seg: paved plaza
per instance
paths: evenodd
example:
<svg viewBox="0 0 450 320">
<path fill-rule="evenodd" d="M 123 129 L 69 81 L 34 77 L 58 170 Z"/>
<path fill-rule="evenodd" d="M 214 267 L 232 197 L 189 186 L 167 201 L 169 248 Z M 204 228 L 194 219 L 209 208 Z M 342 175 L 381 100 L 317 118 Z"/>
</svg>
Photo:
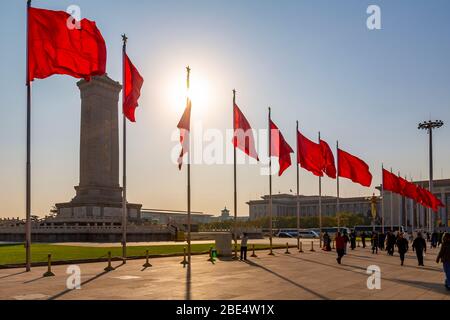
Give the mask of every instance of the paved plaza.
<svg viewBox="0 0 450 320">
<path fill-rule="evenodd" d="M 56 266 L 52 268 L 56 276 L 48 278 L 41 277 L 47 268 L 34 268 L 29 274 L 20 269 L 12 269 L 0 270 L 0 299 L 15 300 L 44 300 L 49 299 L 72 300 L 96 300 L 100 299 L 127 300 L 183 299 L 206 300 L 228 299 L 232 300 L 283 299 L 293 300 L 350 299 L 383 299 L 392 300 L 427 299 L 450 300 L 450 293 L 443 287 L 444 275 L 440 266 L 435 263 L 437 249 L 426 254 L 425 267 L 417 267 L 416 259 L 412 252 L 407 255 L 405 267 L 401 267 L 398 255 L 389 258 L 384 252 L 374 256 L 369 249 L 358 248 L 344 257 L 342 266 L 337 264 L 335 252 L 309 251 L 310 241 L 305 241 L 303 254 L 292 249 L 289 255 L 285 254 L 285 250 L 275 250 L 276 256 L 269 256 L 267 251 L 257 251 L 258 258 L 249 258 L 249 262 L 240 262 L 228 260 L 219 260 L 214 264 L 208 261 L 205 255 L 192 257 L 192 268 L 183 268 L 180 257 L 154 259 L 150 261 L 154 267 L 143 269 L 144 260 L 133 260 L 124 265 L 119 262 L 114 262 L 115 271 L 104 272 L 105 263 L 81 264 L 81 290 L 67 290 L 66 281 L 69 276 L 66 272 L 68 266 Z M 381 270 L 381 290 L 368 290 L 367 285 L 368 275 L 366 271 L 369 265 L 378 265 Z"/>
</svg>

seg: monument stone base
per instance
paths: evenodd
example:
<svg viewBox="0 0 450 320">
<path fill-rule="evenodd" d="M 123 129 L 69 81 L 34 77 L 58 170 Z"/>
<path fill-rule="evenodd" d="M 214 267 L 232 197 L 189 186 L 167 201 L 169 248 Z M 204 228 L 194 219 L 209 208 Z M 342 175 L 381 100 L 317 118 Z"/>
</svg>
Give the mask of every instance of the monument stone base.
<svg viewBox="0 0 450 320">
<path fill-rule="evenodd" d="M 112 220 L 121 223 L 122 219 L 122 206 L 119 202 L 114 204 L 108 203 L 85 203 L 72 202 L 68 203 L 64 203 L 56 204 L 57 212 L 57 218 L 62 219 L 76 220 L 103 219 Z M 128 219 L 129 222 L 141 222 L 141 211 L 142 205 L 127 203 Z"/>
</svg>

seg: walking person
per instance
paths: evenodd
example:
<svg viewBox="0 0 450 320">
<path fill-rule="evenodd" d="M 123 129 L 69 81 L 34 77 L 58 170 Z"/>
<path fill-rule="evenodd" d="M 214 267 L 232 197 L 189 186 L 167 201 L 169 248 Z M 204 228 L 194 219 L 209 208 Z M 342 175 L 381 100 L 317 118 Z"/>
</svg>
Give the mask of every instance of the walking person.
<svg viewBox="0 0 450 320">
<path fill-rule="evenodd" d="M 356 246 L 356 233 L 353 229 L 350 234 L 351 250 L 355 250 Z"/>
<path fill-rule="evenodd" d="M 438 239 L 438 233 L 435 231 L 434 231 L 431 236 L 431 248 L 435 248 L 437 247 Z"/>
<path fill-rule="evenodd" d="M 412 247 L 412 248 L 414 252 L 415 250 L 418 261 L 418 265 L 420 266 L 424 266 L 424 259 L 423 254 L 426 253 L 426 242 L 424 238 L 423 237 L 421 232 L 419 232 L 413 242 Z"/>
<path fill-rule="evenodd" d="M 403 233 L 399 233 L 396 243 L 400 257 L 401 262 L 401 266 L 403 266 L 404 265 L 405 255 L 409 248 L 409 244 L 407 240 L 404 238 Z"/>
<path fill-rule="evenodd" d="M 323 246 L 322 250 L 327 251 L 331 251 L 331 239 L 328 233 L 326 231 L 323 237 L 324 243 L 324 248 Z"/>
<path fill-rule="evenodd" d="M 366 248 L 366 236 L 367 236 L 365 232 L 364 231 L 359 235 L 361 236 L 362 246 L 364 248 Z"/>
<path fill-rule="evenodd" d="M 383 251 L 385 250 L 385 242 L 386 236 L 382 231 L 378 236 L 378 241 L 379 245 L 378 245 L 380 250 Z"/>
<path fill-rule="evenodd" d="M 376 232 L 372 232 L 371 241 L 372 250 L 372 254 L 378 254 L 378 244 L 379 246 L 378 240 L 378 236 Z"/>
<path fill-rule="evenodd" d="M 445 286 L 448 291 L 450 291 L 450 235 L 449 233 L 445 233 L 443 237 L 443 240 L 441 248 L 436 260 L 437 264 L 438 263 L 442 262 L 445 274 L 446 275 Z"/>
<path fill-rule="evenodd" d="M 337 260 L 338 264 L 341 264 L 342 257 L 344 256 L 345 252 L 345 240 L 343 236 L 342 237 L 340 232 L 338 232 L 336 238 L 335 237 L 336 245 L 336 251 L 338 256 L 336 260 Z"/>
<path fill-rule="evenodd" d="M 240 256 L 240 260 L 247 260 L 247 249 L 248 237 L 247 233 L 243 233 L 243 236 L 241 240 Z"/>
<path fill-rule="evenodd" d="M 344 230 L 343 234 L 344 244 L 345 244 L 344 247 L 344 255 L 348 254 L 347 253 L 347 250 L 348 244 L 350 241 L 350 239 L 348 235 L 346 230 Z"/>
</svg>

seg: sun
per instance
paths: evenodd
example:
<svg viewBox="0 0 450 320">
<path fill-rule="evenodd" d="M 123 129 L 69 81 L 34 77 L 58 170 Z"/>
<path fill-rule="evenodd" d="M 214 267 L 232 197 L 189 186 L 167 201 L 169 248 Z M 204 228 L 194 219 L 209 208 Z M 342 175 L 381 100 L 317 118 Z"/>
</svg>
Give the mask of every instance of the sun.
<svg viewBox="0 0 450 320">
<path fill-rule="evenodd" d="M 189 91 L 187 88 L 186 73 L 181 73 L 178 75 L 170 82 L 171 84 L 168 89 L 168 94 L 170 98 L 170 104 L 175 112 L 182 113 L 186 107 L 186 100 L 188 96 L 192 102 L 192 112 L 194 113 L 201 114 L 207 112 L 209 100 L 209 93 L 210 89 L 208 80 L 200 74 L 196 74 L 195 72 L 191 72 L 190 81 L 190 87 Z"/>
</svg>

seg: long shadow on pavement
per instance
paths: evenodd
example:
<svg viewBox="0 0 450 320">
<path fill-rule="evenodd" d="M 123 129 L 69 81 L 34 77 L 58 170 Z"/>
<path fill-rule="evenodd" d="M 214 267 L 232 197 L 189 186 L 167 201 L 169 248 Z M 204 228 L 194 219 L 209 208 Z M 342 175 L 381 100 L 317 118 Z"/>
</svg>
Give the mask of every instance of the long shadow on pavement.
<svg viewBox="0 0 450 320">
<path fill-rule="evenodd" d="M 248 260 L 244 262 L 248 264 L 251 266 L 257 267 L 262 269 L 278 277 L 283 280 L 292 284 L 314 295 L 323 300 L 330 300 L 329 298 L 314 291 L 295 282 L 278 273 L 275 272 L 261 265 L 254 262 Z"/>
<path fill-rule="evenodd" d="M 19 275 L 27 273 L 26 271 L 24 271 L 16 273 L 3 276 L 0 277 L 0 279 L 3 279 Z"/>
<path fill-rule="evenodd" d="M 105 275 L 110 273 L 112 272 L 104 271 L 99 274 L 81 283 L 81 286 L 83 286 Z M 59 298 L 72 291 L 74 290 L 67 289 L 55 295 L 47 299 L 50 300 L 55 300 Z M 117 269 L 121 267 L 125 265 L 123 264 L 121 264 L 114 268 Z"/>
</svg>

